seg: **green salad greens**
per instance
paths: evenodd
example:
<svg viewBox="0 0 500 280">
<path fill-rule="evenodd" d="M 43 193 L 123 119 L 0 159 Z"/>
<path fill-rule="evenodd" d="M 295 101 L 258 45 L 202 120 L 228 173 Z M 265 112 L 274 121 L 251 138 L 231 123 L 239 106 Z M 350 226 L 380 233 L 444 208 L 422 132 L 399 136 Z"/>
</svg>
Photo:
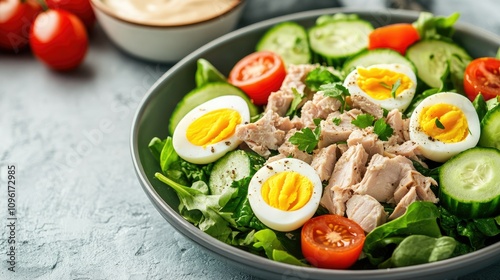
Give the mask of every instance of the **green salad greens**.
<svg viewBox="0 0 500 280">
<path fill-rule="evenodd" d="M 300 229 L 290 232 L 281 232 L 270 229 L 257 218 L 252 210 L 248 197 L 248 187 L 253 174 L 263 167 L 267 159 L 249 150 L 237 150 L 212 163 L 199 165 L 183 160 L 174 149 L 171 135 L 164 139 L 153 138 L 149 145 L 151 155 L 158 161 L 157 179 L 175 191 L 179 199 L 178 213 L 195 226 L 216 239 L 244 250 L 279 262 L 303 266 L 310 266 L 302 254 Z M 440 205 L 422 201 L 414 201 L 402 216 L 377 227 L 366 235 L 362 254 L 352 269 L 366 269 L 400 267 L 433 262 L 473 252 L 500 240 L 500 217 L 476 218 L 460 218 Z M 407 117 L 423 99 L 438 92 L 451 91 L 462 93 L 463 89 L 464 69 L 472 58 L 457 52 L 441 56 L 439 64 L 443 67 L 437 88 L 419 82 L 418 93 L 404 113 Z M 306 90 L 323 91 L 325 95 L 336 99 L 341 103 L 340 111 L 348 110 L 350 93 L 342 84 L 346 74 L 341 70 L 329 71 L 327 67 L 342 69 L 342 65 L 324 65 L 310 72 L 305 80 Z M 460 15 L 454 14 L 446 17 L 423 13 L 414 24 L 422 40 L 436 40 L 453 43 L 454 25 Z M 289 138 L 289 142 L 308 154 L 312 153 L 320 139 L 319 120 L 315 120 L 316 128 L 304 128 Z M 226 83 L 226 77 L 208 61 L 201 58 L 198 62 L 195 77 L 197 88 L 212 83 Z M 360 114 L 352 123 L 360 128 L 373 127 L 380 140 L 387 140 L 395 131 L 381 118 L 377 120 L 369 114 Z M 245 162 L 236 167 L 242 178 L 227 177 L 227 185 L 214 191 L 211 180 L 219 175 L 219 169 L 227 168 L 229 155 Z M 289 118 L 300 114 L 299 106 L 306 99 L 307 93 L 293 89 L 294 97 L 286 114 Z M 417 161 L 413 161 L 414 168 L 422 174 L 434 178 L 439 184 L 439 163 L 431 163 L 427 168 Z M 473 104 L 481 121 L 492 107 L 479 94 Z M 318 19 L 318 25 L 336 21 L 357 20 L 357 15 L 337 15 L 333 17 L 326 15 Z M 320 206 L 316 212 L 316 216 L 329 212 Z M 318 55 L 313 55 L 309 63 L 317 63 Z M 395 209 L 387 204 L 385 210 L 390 213 Z M 261 118 L 262 114 L 255 114 L 252 121 Z M 438 186 L 433 186 L 434 193 L 439 194 Z M 341 119 L 332 119 L 338 124 Z M 339 63 L 340 59 L 334 59 L 335 63 Z"/>
</svg>

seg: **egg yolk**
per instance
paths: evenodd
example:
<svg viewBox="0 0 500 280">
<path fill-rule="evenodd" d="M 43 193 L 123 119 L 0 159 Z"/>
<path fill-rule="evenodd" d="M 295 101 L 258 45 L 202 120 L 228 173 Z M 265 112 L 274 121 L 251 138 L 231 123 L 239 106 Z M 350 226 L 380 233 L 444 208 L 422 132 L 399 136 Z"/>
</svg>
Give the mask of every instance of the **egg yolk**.
<svg viewBox="0 0 500 280">
<path fill-rule="evenodd" d="M 406 75 L 386 69 L 380 68 L 372 68 L 368 69 L 359 67 L 357 71 L 358 71 L 357 85 L 367 94 L 373 98 L 379 100 L 383 100 L 393 98 L 392 93 L 392 88 L 397 87 L 395 94 L 397 97 L 397 95 L 413 86 L 412 80 Z M 399 79 L 399 86 L 396 85 Z"/>
<path fill-rule="evenodd" d="M 275 208 L 286 211 L 290 211 L 297 210 L 304 206 L 311 198 L 313 190 L 313 183 L 305 176 L 297 172 L 289 171 L 285 171 L 274 175 L 269 178 L 262 184 L 261 195 L 266 203 Z"/>
<path fill-rule="evenodd" d="M 205 147 L 222 141 L 232 136 L 235 132 L 236 126 L 241 123 L 242 119 L 238 111 L 231 109 L 218 109 L 205 114 L 190 124 L 186 132 L 186 138 L 194 145 Z"/>
<path fill-rule="evenodd" d="M 441 103 L 423 108 L 419 116 L 419 124 L 422 131 L 431 137 L 445 143 L 454 143 L 462 141 L 467 137 L 469 131 L 467 118 L 461 109 L 453 105 L 442 103 Z"/>
</svg>

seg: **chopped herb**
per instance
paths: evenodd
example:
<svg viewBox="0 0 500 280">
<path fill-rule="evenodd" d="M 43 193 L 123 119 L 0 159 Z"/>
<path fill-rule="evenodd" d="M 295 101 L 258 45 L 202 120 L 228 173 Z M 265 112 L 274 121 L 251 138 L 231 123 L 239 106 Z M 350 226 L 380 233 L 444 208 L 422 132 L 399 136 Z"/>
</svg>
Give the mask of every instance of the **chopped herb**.
<svg viewBox="0 0 500 280">
<path fill-rule="evenodd" d="M 306 77 L 305 82 L 306 86 L 313 91 L 317 91 L 320 89 L 321 85 L 332 83 L 339 82 L 343 80 L 343 78 L 338 76 L 334 74 L 325 67 L 318 67 L 309 72 Z"/>
<path fill-rule="evenodd" d="M 375 122 L 374 127 L 374 133 L 378 135 L 379 139 L 383 141 L 387 141 L 390 136 L 392 135 L 393 131 L 392 127 L 385 122 L 384 119 L 379 119 Z"/>
<path fill-rule="evenodd" d="M 445 126 L 440 122 L 439 118 L 436 118 L 435 121 L 436 127 L 437 127 L 441 129 L 445 129 Z"/>
<path fill-rule="evenodd" d="M 337 117 L 338 118 L 335 118 L 332 120 L 335 125 L 339 125 L 341 123 L 341 119 Z"/>
<path fill-rule="evenodd" d="M 304 128 L 300 131 L 297 132 L 289 138 L 290 143 L 297 145 L 298 149 L 302 151 L 304 151 L 308 153 L 312 153 L 312 152 L 317 145 L 319 141 L 320 133 L 320 126 L 318 126 L 313 130 L 308 127 Z"/>
<path fill-rule="evenodd" d="M 296 114 L 298 106 L 303 100 L 305 97 L 305 95 L 297 90 L 296 88 L 292 88 L 292 93 L 294 97 L 288 110 L 286 114 L 286 116 L 292 116 Z"/>
<path fill-rule="evenodd" d="M 315 118 L 314 120 L 313 118 L 313 123 L 317 126 L 319 126 L 320 122 L 321 124 L 322 119 L 320 118 Z"/>
<path fill-rule="evenodd" d="M 346 101 L 346 97 L 351 95 L 350 94 L 347 88 L 340 83 L 328 83 L 330 84 L 325 84 L 321 86 L 320 85 L 320 90 L 323 91 L 323 95 L 326 96 L 334 98 L 340 101 L 341 105 L 342 106 L 338 109 L 341 113 L 345 110 L 349 110 L 349 106 Z"/>
<path fill-rule="evenodd" d="M 361 114 L 357 116 L 356 119 L 352 120 L 351 123 L 356 126 L 360 128 L 365 128 L 369 126 L 372 126 L 374 122 L 374 116 L 367 114 Z"/>
<path fill-rule="evenodd" d="M 378 83 L 383 87 L 390 90 L 391 89 L 391 85 L 390 87 L 387 83 L 383 82 Z"/>
<path fill-rule="evenodd" d="M 390 111 L 384 108 L 382 108 L 383 112 L 383 116 L 386 117 L 387 117 L 387 116 L 389 112 Z"/>
<path fill-rule="evenodd" d="M 401 79 L 399 79 L 391 86 L 384 82 L 380 82 L 379 84 L 383 87 L 389 90 L 391 90 L 391 96 L 394 98 L 396 98 L 396 93 L 398 88 L 400 87 L 401 83 Z"/>
<path fill-rule="evenodd" d="M 401 79 L 398 79 L 393 85 L 391 89 L 391 95 L 395 100 L 396 96 L 397 91 L 401 84 Z"/>
</svg>

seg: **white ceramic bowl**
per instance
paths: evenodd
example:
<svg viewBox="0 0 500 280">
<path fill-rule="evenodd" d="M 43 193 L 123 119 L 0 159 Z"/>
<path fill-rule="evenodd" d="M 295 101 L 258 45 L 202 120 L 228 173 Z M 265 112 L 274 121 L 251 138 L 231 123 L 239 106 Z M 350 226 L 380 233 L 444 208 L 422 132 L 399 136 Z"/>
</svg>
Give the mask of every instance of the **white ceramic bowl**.
<svg viewBox="0 0 500 280">
<path fill-rule="evenodd" d="M 245 0 L 237 0 L 229 10 L 212 18 L 181 24 L 183 25 L 150 23 L 144 21 L 127 18 L 119 14 L 102 0 L 90 0 L 91 4 L 99 24 L 112 41 L 120 48 L 126 52 L 136 57 L 147 60 L 158 62 L 176 62 L 206 43 L 234 29 L 240 18 L 245 4 Z"/>
</svg>

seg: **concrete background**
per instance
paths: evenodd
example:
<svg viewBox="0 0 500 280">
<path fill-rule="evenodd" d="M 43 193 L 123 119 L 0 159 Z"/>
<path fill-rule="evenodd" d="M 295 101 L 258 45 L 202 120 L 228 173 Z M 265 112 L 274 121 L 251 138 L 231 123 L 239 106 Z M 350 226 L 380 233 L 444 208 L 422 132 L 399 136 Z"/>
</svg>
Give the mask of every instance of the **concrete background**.
<svg viewBox="0 0 500 280">
<path fill-rule="evenodd" d="M 130 158 L 129 137 L 131 122 L 139 101 L 148 89 L 171 65 L 151 63 L 138 60 L 118 51 L 97 25 L 92 35 L 89 51 L 82 67 L 73 73 L 62 74 L 49 71 L 29 53 L 14 55 L 0 53 L 0 186 L 0 228 L 6 228 L 7 215 L 6 178 L 8 164 L 17 165 L 17 222 L 16 226 L 17 258 L 16 273 L 8 272 L 6 263 L 7 229 L 0 230 L 0 279 L 253 279 L 252 276 L 234 270 L 175 231 L 158 213 L 145 195 L 136 178 Z M 499 4 L 495 1 L 435 1 L 433 10 L 437 13 L 448 14 L 453 10 L 462 13 L 461 21 L 468 22 L 500 34 Z M 500 264 L 468 276 L 463 279 L 491 279 L 500 272 Z M 299 1 L 290 1 L 292 11 L 336 5 L 336 1 L 318 1 L 316 6 L 309 4 L 297 7 Z M 382 7 L 384 1 L 344 1 L 346 5 L 354 5 Z M 266 16 L 249 8 L 244 18 L 246 24 Z M 268 10 L 271 16 L 291 11 L 283 4 Z M 259 6 L 257 1 L 252 1 L 251 7 Z"/>
</svg>

